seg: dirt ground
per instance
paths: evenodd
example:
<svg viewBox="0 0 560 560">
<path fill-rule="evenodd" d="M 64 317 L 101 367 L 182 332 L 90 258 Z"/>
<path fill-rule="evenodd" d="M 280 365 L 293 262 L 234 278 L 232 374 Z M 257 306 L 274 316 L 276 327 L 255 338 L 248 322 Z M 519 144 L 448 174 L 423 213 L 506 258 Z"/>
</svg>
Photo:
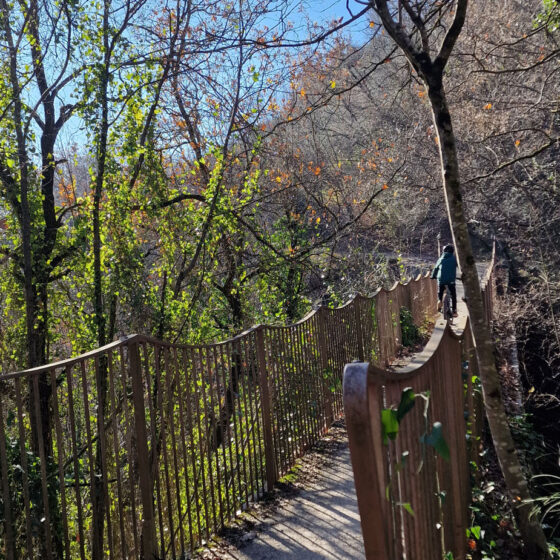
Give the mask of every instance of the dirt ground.
<svg viewBox="0 0 560 560">
<path fill-rule="evenodd" d="M 243 514 L 236 524 L 223 531 L 221 536 L 216 538 L 211 547 L 204 550 L 196 558 L 200 560 L 317 560 L 321 559 L 338 560 L 360 560 L 365 559 L 346 432 L 343 422 L 338 422 L 332 427 L 327 436 L 316 445 L 313 450 L 299 461 L 293 473 L 277 485 L 273 493 Z"/>
</svg>

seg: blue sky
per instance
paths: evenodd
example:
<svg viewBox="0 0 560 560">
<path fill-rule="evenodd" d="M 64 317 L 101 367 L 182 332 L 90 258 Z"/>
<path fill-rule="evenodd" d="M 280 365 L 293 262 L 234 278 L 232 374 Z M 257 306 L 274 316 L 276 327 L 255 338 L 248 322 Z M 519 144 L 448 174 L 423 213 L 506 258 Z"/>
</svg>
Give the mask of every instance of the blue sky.
<svg viewBox="0 0 560 560">
<path fill-rule="evenodd" d="M 347 0 L 306 0 L 305 4 L 308 6 L 310 13 L 315 13 L 318 17 L 322 15 L 324 17 L 335 18 L 344 17 L 346 20 L 350 15 L 347 6 Z M 364 5 L 359 3 L 354 0 L 349 0 L 348 4 L 353 14 L 360 12 L 364 7 Z"/>
<path fill-rule="evenodd" d="M 318 16 L 321 15 L 326 18 L 336 18 L 343 17 L 346 19 L 349 15 L 346 0 L 309 0 L 305 3 L 309 5 L 310 13 L 316 13 Z M 349 1 L 350 7 L 353 13 L 360 11 L 364 7 L 351 0 Z"/>
<path fill-rule="evenodd" d="M 351 16 L 347 6 L 347 0 L 306 0 L 302 2 L 297 2 L 306 12 L 311 20 L 324 24 L 335 19 L 343 18 L 343 20 L 348 20 Z M 365 31 L 368 27 L 369 19 L 367 16 L 361 18 L 355 23 L 347 27 L 344 32 L 347 36 L 359 37 L 363 40 Z M 363 10 L 364 6 L 358 3 L 354 0 L 349 0 L 348 4 L 353 15 Z"/>
</svg>

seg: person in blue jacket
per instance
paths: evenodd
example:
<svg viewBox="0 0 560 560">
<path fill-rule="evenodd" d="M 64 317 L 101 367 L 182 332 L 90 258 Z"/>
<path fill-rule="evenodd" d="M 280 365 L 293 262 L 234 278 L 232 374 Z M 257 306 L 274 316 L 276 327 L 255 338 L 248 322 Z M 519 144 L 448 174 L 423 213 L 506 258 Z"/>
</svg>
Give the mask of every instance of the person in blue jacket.
<svg viewBox="0 0 560 560">
<path fill-rule="evenodd" d="M 447 286 L 451 296 L 453 316 L 457 317 L 456 276 L 457 261 L 454 252 L 454 247 L 451 245 L 446 245 L 431 274 L 431 278 L 437 278 L 438 284 L 438 311 L 441 311 L 442 305 L 442 300 L 445 286 Z"/>
</svg>

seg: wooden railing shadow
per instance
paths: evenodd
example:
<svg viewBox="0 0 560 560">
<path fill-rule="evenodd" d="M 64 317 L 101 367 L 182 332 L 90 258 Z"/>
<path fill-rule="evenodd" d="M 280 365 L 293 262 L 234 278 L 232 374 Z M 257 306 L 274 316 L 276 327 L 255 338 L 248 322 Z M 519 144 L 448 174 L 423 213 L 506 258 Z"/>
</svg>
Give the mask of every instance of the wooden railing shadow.
<svg viewBox="0 0 560 560">
<path fill-rule="evenodd" d="M 388 369 L 373 363 L 358 362 L 346 365 L 344 375 L 344 407 L 366 556 L 366 560 L 433 560 L 451 552 L 455 560 L 464 559 L 466 554 L 466 530 L 469 525 L 468 510 L 470 499 L 470 461 L 478 461 L 478 449 L 483 423 L 483 408 L 480 394 L 476 386 L 477 370 L 466 307 L 462 301 L 459 305 L 459 316 L 453 328 L 442 319 L 438 319 L 428 345 L 406 367 Z M 414 407 L 402 420 L 395 440 L 383 441 L 382 409 L 397 409 L 404 391 L 410 387 L 417 396 Z M 494 255 L 482 282 L 487 321 L 491 320 L 495 298 L 494 289 Z M 426 439 L 436 422 L 441 423 L 442 434 L 449 450 L 449 458 L 441 457 Z"/>
</svg>

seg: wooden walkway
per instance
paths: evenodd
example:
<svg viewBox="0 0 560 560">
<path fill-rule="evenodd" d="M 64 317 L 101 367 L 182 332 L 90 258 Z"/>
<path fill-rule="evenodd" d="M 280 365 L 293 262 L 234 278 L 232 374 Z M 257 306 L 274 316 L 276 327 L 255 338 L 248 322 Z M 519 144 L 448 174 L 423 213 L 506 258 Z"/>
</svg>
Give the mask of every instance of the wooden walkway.
<svg viewBox="0 0 560 560">
<path fill-rule="evenodd" d="M 333 428 L 322 442 L 322 450 L 313 452 L 302 459 L 299 471 L 301 475 L 295 490 L 280 493 L 278 501 L 272 506 L 254 507 L 245 516 L 252 526 L 242 535 L 236 535 L 235 542 L 226 538 L 217 541 L 214 547 L 203 552 L 199 558 L 206 560 L 320 560 L 363 560 L 365 557 L 347 438 L 345 428 L 340 426 Z"/>
</svg>

